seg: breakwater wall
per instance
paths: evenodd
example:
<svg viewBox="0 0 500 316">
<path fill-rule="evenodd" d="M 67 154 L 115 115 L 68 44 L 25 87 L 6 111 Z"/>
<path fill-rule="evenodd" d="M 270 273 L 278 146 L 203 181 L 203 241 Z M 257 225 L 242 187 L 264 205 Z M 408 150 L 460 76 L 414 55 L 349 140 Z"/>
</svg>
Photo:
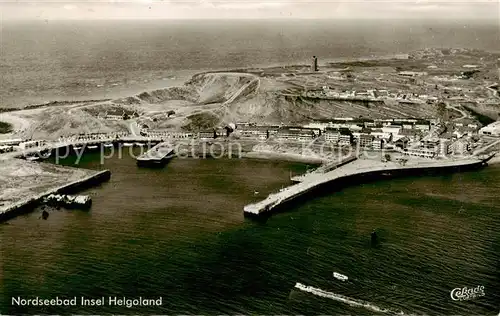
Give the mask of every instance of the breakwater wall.
<svg viewBox="0 0 500 316">
<path fill-rule="evenodd" d="M 97 185 L 110 179 L 112 173 L 108 170 L 103 170 L 78 180 L 48 190 L 40 194 L 36 194 L 31 197 L 14 203 L 4 209 L 0 209 L 0 222 L 13 218 L 19 215 L 28 213 L 38 206 L 45 197 L 51 194 L 69 194 Z"/>
<path fill-rule="evenodd" d="M 308 200 L 312 195 L 317 196 L 325 195 L 349 186 L 365 183 L 381 179 L 414 176 L 431 175 L 460 172 L 479 169 L 486 166 L 486 161 L 492 158 L 492 155 L 487 159 L 470 159 L 461 163 L 457 162 L 453 163 L 436 163 L 423 166 L 387 167 L 383 165 L 369 168 L 358 167 L 353 164 L 349 164 L 322 175 L 314 175 L 300 183 L 288 187 L 277 193 L 271 194 L 264 200 L 244 207 L 244 215 L 247 217 L 267 217 L 273 213 L 285 211 L 292 201 L 294 206 Z"/>
<path fill-rule="evenodd" d="M 304 181 L 305 180 L 313 174 L 319 174 L 328 172 L 336 168 L 337 168 L 341 167 L 358 159 L 358 157 L 356 156 L 350 156 L 338 161 L 331 163 L 327 163 L 320 166 L 316 169 L 308 173 L 293 177 L 290 179 L 295 183 Z"/>
</svg>

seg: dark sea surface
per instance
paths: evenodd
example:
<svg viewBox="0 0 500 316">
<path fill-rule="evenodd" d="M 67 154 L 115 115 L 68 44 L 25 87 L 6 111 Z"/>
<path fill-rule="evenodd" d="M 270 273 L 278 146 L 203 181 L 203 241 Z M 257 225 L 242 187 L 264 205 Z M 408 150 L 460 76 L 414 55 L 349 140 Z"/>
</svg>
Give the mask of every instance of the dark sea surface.
<svg viewBox="0 0 500 316">
<path fill-rule="evenodd" d="M 139 169 L 131 158 L 107 160 L 101 167 L 97 155 L 87 155 L 80 166 L 93 169 L 108 168 L 113 172 L 110 182 L 84 192 L 94 198 L 91 212 L 51 209 L 48 221 L 39 219 L 42 209 L 0 225 L 0 314 L 46 313 L 57 314 L 79 313 L 232 314 L 330 314 L 373 315 L 373 311 L 292 289 L 298 282 L 364 302 L 369 306 L 422 315 L 497 315 L 500 308 L 500 166 L 491 166 L 481 171 L 437 177 L 418 177 L 379 181 L 343 189 L 289 208 L 264 223 L 243 219 L 243 205 L 260 199 L 289 184 L 289 172 L 305 171 L 306 165 L 254 160 L 175 159 L 164 169 Z M 465 21 L 452 22 L 364 21 L 239 21 L 163 21 L 5 22 L 1 26 L 0 45 L 0 106 L 23 105 L 48 101 L 112 97 L 172 85 L 192 70 L 233 68 L 286 63 L 307 63 L 311 55 L 319 55 L 320 61 L 337 58 L 387 55 L 427 47 L 463 47 L 500 51 L 497 22 Z M 89 307 L 12 308 L 12 296 L 51 298 L 58 297 L 163 297 L 162 308 Z M 484 285 L 486 295 L 466 302 L 455 302 L 450 297 L 450 291 L 458 287 L 474 287 Z M 370 246 L 370 234 L 374 228 L 379 232 L 380 245 Z M 350 277 L 345 283 L 331 277 L 334 270 Z"/>
<path fill-rule="evenodd" d="M 109 168 L 112 172 L 111 181 L 83 192 L 93 197 L 93 206 L 89 212 L 50 209 L 48 221 L 40 219 L 41 209 L 0 226 L 0 314 L 42 313 L 59 314 L 145 313 L 164 314 L 239 314 L 368 315 L 399 312 L 422 315 L 497 315 L 500 308 L 500 195 L 500 166 L 490 166 L 481 171 L 431 177 L 416 177 L 376 181 L 329 192 L 302 204 L 293 206 L 261 223 L 243 218 L 243 205 L 258 200 L 289 183 L 290 172 L 302 172 L 308 167 L 300 164 L 246 159 L 174 159 L 163 169 L 140 169 L 130 156 L 108 159 L 102 167 L 97 154 L 85 155 L 80 167 L 96 169 Z M 138 297 L 163 297 L 163 306 L 151 308 L 101 307 L 75 307 L 15 308 L 11 306 L 11 296 L 48 298 L 82 296 L 93 298 L 113 296 Z M 296 281 L 364 302 L 367 306 L 388 309 L 382 313 L 317 296 L 294 289 Z M 453 301 L 449 294 L 456 287 L 473 287 L 484 286 L 485 296 L 462 302 Z M 370 245 L 370 234 L 375 228 L 381 242 L 375 246 Z M 342 282 L 332 277 L 334 271 L 347 275 L 350 281 Z"/>
<path fill-rule="evenodd" d="M 3 21 L 0 28 L 0 106 L 22 106 L 56 100 L 79 100 L 93 98 L 112 98 L 118 96 L 127 96 L 146 90 L 179 84 L 189 77 L 185 70 L 208 70 L 258 66 L 262 65 L 295 63 L 308 64 L 312 55 L 318 56 L 320 64 L 326 60 L 345 58 L 388 55 L 429 47 L 461 47 L 500 51 L 499 20 L 456 21 L 447 19 L 442 21 L 374 20 L 290 20 L 278 21 L 258 20 L 236 21 L 51 21 L 43 22 Z"/>
</svg>

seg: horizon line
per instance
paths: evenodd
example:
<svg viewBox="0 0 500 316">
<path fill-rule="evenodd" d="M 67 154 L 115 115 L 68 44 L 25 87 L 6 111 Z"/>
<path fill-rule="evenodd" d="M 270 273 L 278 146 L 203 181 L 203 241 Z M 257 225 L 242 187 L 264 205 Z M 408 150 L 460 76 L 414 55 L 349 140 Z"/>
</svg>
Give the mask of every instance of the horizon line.
<svg viewBox="0 0 500 316">
<path fill-rule="evenodd" d="M 463 20 L 486 21 L 498 21 L 500 24 L 500 17 L 460 17 L 460 18 L 449 16 L 451 17 L 429 17 L 421 18 L 417 16 L 415 17 L 366 17 L 361 16 L 357 17 L 345 17 L 325 18 L 303 17 L 272 17 L 268 18 L 254 17 L 222 18 L 211 17 L 201 18 L 174 18 L 170 17 L 162 18 L 135 17 L 99 18 L 44 18 L 40 17 L 32 18 L 26 18 L 22 17 L 14 18 L 3 18 L 2 21 L 51 21 L 107 21 L 122 20 L 135 21 L 139 20 L 144 21 L 198 21 L 202 20 L 225 21 L 254 20 L 267 20 L 271 21 L 296 20 L 309 20 L 326 21 L 347 20 L 410 20 L 414 21 L 419 20 L 423 21 L 428 20 L 450 20 L 459 21 Z"/>
</svg>

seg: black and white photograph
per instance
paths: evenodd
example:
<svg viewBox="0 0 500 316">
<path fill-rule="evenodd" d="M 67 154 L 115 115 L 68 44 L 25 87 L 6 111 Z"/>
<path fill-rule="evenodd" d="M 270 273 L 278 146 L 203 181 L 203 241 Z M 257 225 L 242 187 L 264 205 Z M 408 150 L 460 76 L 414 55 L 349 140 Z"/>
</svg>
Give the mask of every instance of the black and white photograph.
<svg viewBox="0 0 500 316">
<path fill-rule="evenodd" d="M 500 2 L 496 0 L 96 0 L 0 0 L 0 315 L 387 315 L 500 316 L 500 34 Z"/>
</svg>

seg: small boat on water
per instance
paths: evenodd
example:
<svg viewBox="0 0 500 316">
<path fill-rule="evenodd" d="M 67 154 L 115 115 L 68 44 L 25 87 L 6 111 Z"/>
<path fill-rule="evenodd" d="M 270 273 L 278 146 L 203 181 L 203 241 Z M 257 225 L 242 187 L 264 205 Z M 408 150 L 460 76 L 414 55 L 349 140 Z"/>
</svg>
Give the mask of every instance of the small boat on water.
<svg viewBox="0 0 500 316">
<path fill-rule="evenodd" d="M 142 143 L 135 143 L 135 146 L 141 147 L 145 145 Z"/>
<path fill-rule="evenodd" d="M 90 149 L 96 149 L 99 147 L 96 145 L 92 145 L 87 147 Z"/>
<path fill-rule="evenodd" d="M 135 144 L 131 143 L 123 143 L 123 146 L 126 147 L 131 147 Z"/>
<path fill-rule="evenodd" d="M 31 161 L 35 161 L 40 159 L 39 157 L 35 156 L 30 156 L 25 158 L 27 159 L 25 160 Z"/>
<path fill-rule="evenodd" d="M 113 144 L 109 143 L 105 144 L 102 145 L 106 148 L 110 148 L 113 147 Z"/>
<path fill-rule="evenodd" d="M 342 274 L 335 272 L 333 272 L 333 277 L 342 281 L 347 281 L 348 279 L 348 277 Z"/>
<path fill-rule="evenodd" d="M 50 194 L 43 199 L 44 203 L 50 206 L 62 206 L 68 208 L 76 208 L 87 209 L 91 207 L 92 203 L 90 196 L 84 195 L 78 196 L 68 195 L 54 194 Z"/>
<path fill-rule="evenodd" d="M 80 146 L 74 146 L 73 149 L 76 150 L 80 150 L 83 148 Z"/>
</svg>

